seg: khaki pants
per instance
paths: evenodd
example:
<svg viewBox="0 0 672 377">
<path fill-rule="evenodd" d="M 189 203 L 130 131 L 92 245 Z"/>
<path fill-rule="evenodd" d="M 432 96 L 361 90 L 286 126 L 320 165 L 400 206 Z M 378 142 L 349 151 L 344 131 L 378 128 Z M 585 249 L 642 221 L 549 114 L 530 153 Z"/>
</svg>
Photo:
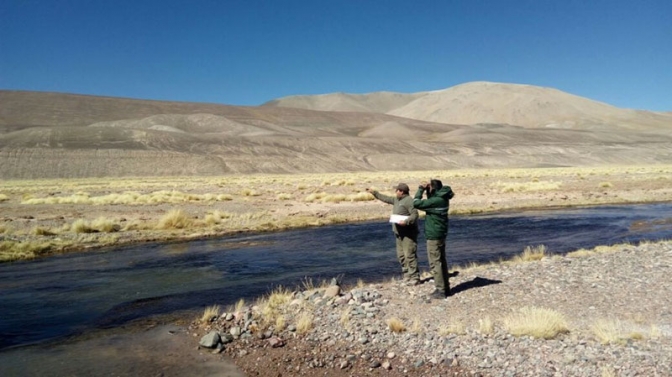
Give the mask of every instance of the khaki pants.
<svg viewBox="0 0 672 377">
<path fill-rule="evenodd" d="M 396 234 L 396 251 L 398 260 L 402 268 L 404 279 L 411 280 L 419 280 L 420 277 L 418 268 L 417 255 L 417 241 L 409 237 L 403 237 Z"/>
<path fill-rule="evenodd" d="M 445 239 L 440 240 L 427 240 L 427 246 L 428 258 L 430 269 L 433 275 L 436 289 L 442 292 L 449 293 L 448 271 L 445 250 Z"/>
</svg>

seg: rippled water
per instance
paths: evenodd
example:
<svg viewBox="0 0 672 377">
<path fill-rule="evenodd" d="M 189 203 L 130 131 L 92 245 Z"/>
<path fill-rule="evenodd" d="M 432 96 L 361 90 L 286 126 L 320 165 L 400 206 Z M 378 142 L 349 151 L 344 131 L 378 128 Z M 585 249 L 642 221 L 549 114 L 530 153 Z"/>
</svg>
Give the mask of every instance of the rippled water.
<svg viewBox="0 0 672 377">
<path fill-rule="evenodd" d="M 399 272 L 390 225 L 381 221 L 221 239 L 214 239 L 184 243 L 145 245 L 52 257 L 35 261 L 0 265 L 0 349 L 39 342 L 92 329 L 117 326 L 133 319 L 185 310 L 199 310 L 211 304 L 229 305 L 241 298 L 249 298 L 269 292 L 275 285 L 297 286 L 308 276 L 315 282 L 337 276 L 347 283 L 361 278 L 370 281 L 389 278 Z M 452 217 L 447 252 L 450 265 L 487 261 L 510 257 L 521 252 L 524 247 L 545 244 L 551 253 L 563 253 L 578 249 L 621 242 L 672 238 L 672 204 L 655 204 L 520 212 L 489 215 Z M 420 267 L 427 269 L 424 239 L 419 240 Z"/>
</svg>

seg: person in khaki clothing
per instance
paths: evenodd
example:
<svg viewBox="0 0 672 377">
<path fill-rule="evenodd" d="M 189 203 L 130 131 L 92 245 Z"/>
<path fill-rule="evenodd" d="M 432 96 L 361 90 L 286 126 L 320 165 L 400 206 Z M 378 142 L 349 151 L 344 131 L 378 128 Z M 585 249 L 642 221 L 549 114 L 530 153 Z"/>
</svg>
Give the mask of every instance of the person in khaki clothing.
<svg viewBox="0 0 672 377">
<path fill-rule="evenodd" d="M 371 193 L 375 198 L 386 203 L 393 205 L 392 215 L 398 215 L 409 216 L 406 220 L 400 221 L 392 225 L 396 240 L 396 251 L 398 260 L 401 266 L 404 277 L 410 284 L 415 285 L 420 284 L 420 278 L 417 257 L 417 243 L 418 229 L 417 224 L 418 212 L 413 206 L 412 198 L 409 195 L 409 188 L 407 184 L 403 183 L 399 183 L 395 188 L 396 194 L 394 197 L 381 194 L 375 190 L 368 188 L 365 190 Z"/>
<path fill-rule="evenodd" d="M 427 243 L 427 250 L 429 263 L 435 284 L 435 291 L 429 296 L 434 299 L 442 299 L 450 296 L 450 290 L 448 278 L 448 270 L 445 249 L 445 241 L 448 231 L 448 218 L 449 200 L 453 198 L 454 194 L 450 186 L 444 186 L 440 180 L 433 179 L 428 183 L 424 182 L 420 184 L 413 201 L 413 206 L 417 209 L 426 211 L 424 230 L 425 236 Z M 425 190 L 427 194 L 427 198 L 423 200 L 422 198 Z"/>
</svg>

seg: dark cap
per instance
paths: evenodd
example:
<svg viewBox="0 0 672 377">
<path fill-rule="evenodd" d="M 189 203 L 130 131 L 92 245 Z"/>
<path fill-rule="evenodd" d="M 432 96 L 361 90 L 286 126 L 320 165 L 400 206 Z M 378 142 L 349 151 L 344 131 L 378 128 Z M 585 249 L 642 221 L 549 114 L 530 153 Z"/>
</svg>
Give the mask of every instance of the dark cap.
<svg viewBox="0 0 672 377">
<path fill-rule="evenodd" d="M 405 183 L 399 183 L 398 185 L 394 187 L 395 190 L 399 190 L 405 193 L 409 193 L 409 186 Z"/>
</svg>

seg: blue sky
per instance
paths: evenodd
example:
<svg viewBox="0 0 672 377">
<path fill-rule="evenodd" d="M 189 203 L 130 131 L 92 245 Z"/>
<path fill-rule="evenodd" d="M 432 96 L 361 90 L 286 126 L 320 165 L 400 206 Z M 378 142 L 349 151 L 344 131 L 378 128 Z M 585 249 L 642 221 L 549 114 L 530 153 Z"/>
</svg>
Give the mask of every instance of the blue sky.
<svg viewBox="0 0 672 377">
<path fill-rule="evenodd" d="M 364 93 L 379 91 L 412 92 L 442 89 L 469 81 L 491 81 L 547 86 L 621 107 L 672 112 L 672 0 L 534 0 L 504 1 L 468 0 L 461 1 L 327 0 L 284 1 L 226 0 L 159 1 L 125 0 L 0 0 L 0 89 L 51 91 L 148 99 L 255 105 L 282 96 L 339 92 Z"/>
</svg>

